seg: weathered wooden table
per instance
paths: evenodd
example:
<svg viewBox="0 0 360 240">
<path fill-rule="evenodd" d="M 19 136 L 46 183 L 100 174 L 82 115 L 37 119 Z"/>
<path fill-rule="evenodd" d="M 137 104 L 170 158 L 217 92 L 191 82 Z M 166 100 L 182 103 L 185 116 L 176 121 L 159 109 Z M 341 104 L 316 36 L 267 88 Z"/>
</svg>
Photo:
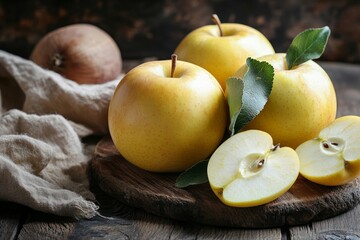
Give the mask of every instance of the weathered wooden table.
<svg viewBox="0 0 360 240">
<path fill-rule="evenodd" d="M 258 229 L 230 228 L 205 225 L 174 220 L 157 216 L 136 208 L 128 206 L 122 203 L 98 189 L 94 189 L 101 207 L 101 213 L 107 217 L 96 216 L 92 219 L 76 221 L 71 219 L 38 212 L 15 203 L 0 202 L 0 240 L 15 239 L 285 239 L 360 239 L 360 205 L 356 205 L 353 209 L 334 217 L 300 226 L 283 226 L 278 228 Z M 337 63 L 321 63 L 332 79 L 338 96 L 338 116 L 353 114 L 360 115 L 360 66 Z M 137 64 L 136 62 L 127 62 L 127 70 Z"/>
</svg>

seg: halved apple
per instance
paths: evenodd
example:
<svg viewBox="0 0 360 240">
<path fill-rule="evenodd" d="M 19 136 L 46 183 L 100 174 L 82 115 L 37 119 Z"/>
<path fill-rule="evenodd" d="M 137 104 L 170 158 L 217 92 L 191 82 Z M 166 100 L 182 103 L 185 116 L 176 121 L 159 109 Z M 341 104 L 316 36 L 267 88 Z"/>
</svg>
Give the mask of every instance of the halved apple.
<svg viewBox="0 0 360 240">
<path fill-rule="evenodd" d="M 337 119 L 319 133 L 317 138 L 307 141 L 297 147 L 296 152 L 298 153 L 300 162 L 300 172 L 302 176 L 313 182 L 324 185 L 333 186 L 345 184 L 353 180 L 360 175 L 360 117 L 356 116 L 345 116 Z"/>
<path fill-rule="evenodd" d="M 213 154 L 209 160 L 207 172 L 210 185 L 212 189 L 219 199 L 226 205 L 238 207 L 249 207 L 264 204 L 274 200 L 286 192 L 295 182 L 299 173 L 299 160 L 295 151 L 288 147 L 280 148 L 279 145 L 274 146 L 273 141 L 271 136 L 265 132 L 257 130 L 248 130 L 234 135 L 221 144 Z"/>
</svg>

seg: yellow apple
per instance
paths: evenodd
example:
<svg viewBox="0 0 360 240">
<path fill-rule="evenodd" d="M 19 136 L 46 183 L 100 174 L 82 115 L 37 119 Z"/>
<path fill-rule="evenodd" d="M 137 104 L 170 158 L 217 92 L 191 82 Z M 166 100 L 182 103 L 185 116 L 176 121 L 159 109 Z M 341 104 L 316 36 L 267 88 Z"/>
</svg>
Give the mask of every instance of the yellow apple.
<svg viewBox="0 0 360 240">
<path fill-rule="evenodd" d="M 196 65 L 178 60 L 173 68 L 170 59 L 160 61 L 153 61 L 142 64 L 134 68 L 126 74 L 117 87 L 111 100 L 109 108 L 109 128 L 112 139 L 115 145 L 124 158 L 135 165 L 143 169 L 156 172 L 179 172 L 210 156 L 220 143 L 228 123 L 228 106 L 222 88 L 214 77 L 206 70 Z"/>
<path fill-rule="evenodd" d="M 360 175 L 360 117 L 356 116 L 345 116 L 337 119 L 327 127 L 320 132 L 319 136 L 300 145 L 296 150 L 299 156 L 300 162 L 300 174 L 309 180 L 319 184 L 332 186 L 345 184 L 353 180 Z"/>
<path fill-rule="evenodd" d="M 218 198 L 226 205 L 237 207 L 250 207 L 268 203 L 274 200 L 286 192 L 293 185 L 297 178 L 299 173 L 299 160 L 295 151 L 288 147 L 284 147 L 274 146 L 271 136 L 263 131 L 255 130 L 248 130 L 234 135 L 221 144 L 211 157 L 209 161 L 207 170 L 209 182 L 212 189 Z"/>
<path fill-rule="evenodd" d="M 279 143 L 283 146 L 288 146 L 295 149 L 298 145 L 317 136 L 321 130 L 327 126 L 335 119 L 337 108 L 336 94 L 332 83 L 326 72 L 315 62 L 311 60 L 294 67 L 290 70 L 288 69 L 284 54 L 279 53 L 263 56 L 257 59 L 260 61 L 265 61 L 271 64 L 274 68 L 274 75 L 273 88 L 268 101 L 261 112 L 250 123 L 246 125 L 245 129 L 258 129 L 269 133 L 273 138 L 275 143 Z M 244 65 L 234 75 L 242 78 L 247 71 L 248 67 Z"/>
<path fill-rule="evenodd" d="M 260 56 L 274 53 L 274 49 L 266 37 L 259 31 L 249 26 L 235 23 L 218 23 L 218 25 L 209 25 L 198 28 L 191 32 L 180 42 L 175 51 L 179 58 L 181 60 L 193 63 L 206 69 L 217 79 L 224 90 L 226 86 L 226 80 L 231 76 L 245 63 L 247 58 L 251 57 L 255 58 Z"/>
</svg>

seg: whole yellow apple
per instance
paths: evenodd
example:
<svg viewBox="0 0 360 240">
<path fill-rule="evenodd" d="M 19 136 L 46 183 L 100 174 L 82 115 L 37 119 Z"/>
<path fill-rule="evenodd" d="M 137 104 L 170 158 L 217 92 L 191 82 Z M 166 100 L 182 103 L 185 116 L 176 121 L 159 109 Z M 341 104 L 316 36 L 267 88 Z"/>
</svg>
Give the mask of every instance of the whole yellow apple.
<svg viewBox="0 0 360 240">
<path fill-rule="evenodd" d="M 270 134 L 273 138 L 275 143 L 295 148 L 300 144 L 310 139 L 317 137 L 320 131 L 330 124 L 335 119 L 337 108 L 336 94 L 332 83 L 326 72 L 315 62 L 311 60 L 294 67 L 289 71 L 284 54 L 279 53 L 260 57 L 258 61 L 265 61 L 271 64 L 274 68 L 274 75 L 273 88 L 267 103 L 262 111 L 250 123 L 246 125 L 245 129 L 256 129 L 264 131 Z M 234 75 L 242 78 L 247 71 L 248 67 L 244 65 Z"/>
<path fill-rule="evenodd" d="M 179 172 L 210 156 L 221 142 L 228 123 L 228 109 L 223 90 L 215 78 L 206 70 L 196 65 L 178 60 L 175 67 L 174 61 L 163 60 L 161 61 L 153 61 L 142 64 L 134 68 L 125 75 L 118 85 L 111 100 L 109 108 L 109 128 L 112 139 L 115 145 L 124 158 L 135 165 L 143 169 L 156 172 Z"/>
<path fill-rule="evenodd" d="M 226 80 L 236 72 L 241 66 L 245 64 L 248 57 L 252 57 L 254 58 L 269 54 L 273 54 L 274 50 L 271 44 L 263 34 L 257 30 L 249 26 L 235 23 L 226 23 L 220 24 L 219 21 L 217 25 L 209 25 L 198 28 L 191 32 L 180 42 L 175 51 L 179 59 L 185 61 L 193 63 L 206 69 L 217 79 L 224 90 L 226 86 Z"/>
</svg>

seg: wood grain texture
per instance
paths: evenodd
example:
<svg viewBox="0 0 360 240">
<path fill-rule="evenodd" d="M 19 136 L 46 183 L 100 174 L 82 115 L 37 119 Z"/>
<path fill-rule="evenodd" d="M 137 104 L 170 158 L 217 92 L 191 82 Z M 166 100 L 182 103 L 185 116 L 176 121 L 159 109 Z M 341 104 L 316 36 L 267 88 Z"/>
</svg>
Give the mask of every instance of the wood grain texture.
<svg viewBox="0 0 360 240">
<path fill-rule="evenodd" d="M 245 229 L 216 227 L 178 221 L 160 217 L 148 213 L 139 209 L 133 208 L 124 204 L 100 191 L 96 190 L 97 194 L 97 198 L 101 207 L 101 212 L 109 217 L 97 216 L 88 220 L 83 220 L 75 221 L 69 218 L 56 216 L 31 210 L 28 215 L 17 239 L 23 240 L 44 239 L 74 239 L 78 240 L 97 239 L 143 239 L 147 240 L 152 239 L 160 240 L 177 239 L 186 239 L 190 240 L 207 239 L 232 240 L 243 239 L 254 240 L 259 239 L 278 240 L 282 239 L 282 231 L 278 229 L 251 230 Z"/>
<path fill-rule="evenodd" d="M 31 211 L 31 212 L 24 223 L 20 232 L 17 239 L 23 240 L 44 239 L 68 239 L 75 226 L 75 220 L 69 218 L 61 217 L 49 214 L 47 214 L 35 211 Z"/>
<path fill-rule="evenodd" d="M 326 220 L 313 223 L 309 226 L 305 225 L 306 226 L 295 227 L 290 229 L 290 233 L 291 239 L 296 240 L 317 239 L 321 240 L 330 239 L 360 239 L 360 226 L 359 222 L 360 216 L 360 205 L 358 205 L 353 211 L 349 211 L 340 215 L 335 218 L 331 218 Z"/>
<path fill-rule="evenodd" d="M 28 213 L 27 208 L 21 206 L 14 203 L 6 202 L 0 202 L 0 240 L 12 240 L 17 238 L 18 232 L 20 231 L 23 222 Z"/>
<path fill-rule="evenodd" d="M 179 221 L 167 218 L 160 217 L 142 210 L 138 208 L 134 208 L 122 203 L 113 197 L 108 195 L 99 189 L 94 189 L 101 208 L 101 213 L 108 216 L 114 217 L 116 222 L 120 220 L 126 223 L 127 233 L 130 239 L 187 239 L 191 240 L 206 239 L 218 239 L 229 240 L 246 239 L 250 240 L 260 239 L 277 240 L 284 239 L 282 230 L 280 228 L 262 229 L 254 229 L 228 228 L 204 225 L 191 222 Z M 119 230 L 115 233 L 114 231 L 109 231 L 106 237 L 111 238 L 114 234 L 119 234 Z M 124 223 L 117 229 L 124 229 L 125 228 Z M 113 221 L 108 221 L 108 225 L 112 224 Z M 91 236 L 86 234 L 83 236 Z M 72 236 L 78 237 L 76 234 Z M 102 220 L 103 222 L 108 220 Z"/>
<path fill-rule="evenodd" d="M 276 200 L 268 204 L 256 207 L 246 208 L 239 208 L 229 207 L 221 203 L 214 194 L 207 183 L 189 187 L 185 189 L 179 189 L 174 186 L 178 174 L 166 174 L 152 173 L 138 168 L 126 161 L 117 151 L 110 138 L 104 138 L 97 146 L 95 158 L 91 161 L 91 177 L 106 193 L 131 206 L 140 208 L 153 214 L 179 220 L 219 226 L 255 228 L 263 228 L 305 224 L 315 220 L 320 220 L 335 216 L 356 206 L 360 201 L 360 178 L 348 184 L 337 187 L 327 187 L 312 183 L 300 176 L 296 182 L 289 191 Z"/>
</svg>

